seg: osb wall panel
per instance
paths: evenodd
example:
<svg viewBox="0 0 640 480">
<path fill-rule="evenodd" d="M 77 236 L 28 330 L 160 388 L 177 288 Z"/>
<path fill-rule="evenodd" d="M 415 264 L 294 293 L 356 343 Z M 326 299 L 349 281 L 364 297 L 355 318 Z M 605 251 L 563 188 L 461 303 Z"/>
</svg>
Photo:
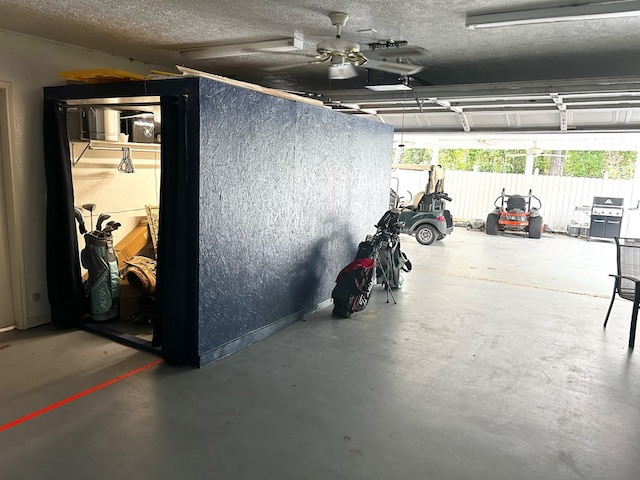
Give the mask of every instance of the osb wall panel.
<svg viewBox="0 0 640 480">
<path fill-rule="evenodd" d="M 273 97 L 202 79 L 200 94 L 200 212 L 199 351 L 201 355 L 252 332 L 328 300 L 338 271 L 353 258 L 356 248 L 387 208 L 392 150 L 392 128 L 387 125 L 342 114 L 323 108 Z"/>
</svg>

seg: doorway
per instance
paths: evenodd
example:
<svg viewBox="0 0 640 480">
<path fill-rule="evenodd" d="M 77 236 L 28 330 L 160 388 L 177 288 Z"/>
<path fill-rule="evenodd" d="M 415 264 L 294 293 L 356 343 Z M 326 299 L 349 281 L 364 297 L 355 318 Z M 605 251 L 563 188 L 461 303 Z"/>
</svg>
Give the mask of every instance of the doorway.
<svg viewBox="0 0 640 480">
<path fill-rule="evenodd" d="M 157 243 L 161 172 L 161 118 L 160 97 L 115 97 L 66 100 L 66 135 L 69 142 L 74 213 L 77 222 L 76 239 L 82 278 L 89 309 L 82 316 L 82 328 L 139 348 L 154 350 L 158 336 L 155 326 Z"/>
</svg>

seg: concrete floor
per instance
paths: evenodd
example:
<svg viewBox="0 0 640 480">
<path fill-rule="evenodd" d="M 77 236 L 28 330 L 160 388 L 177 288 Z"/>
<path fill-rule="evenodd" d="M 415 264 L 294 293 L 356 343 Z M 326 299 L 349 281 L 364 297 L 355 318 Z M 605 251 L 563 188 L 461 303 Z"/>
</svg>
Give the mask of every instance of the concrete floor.
<svg viewBox="0 0 640 480">
<path fill-rule="evenodd" d="M 457 229 L 452 236 L 428 248 L 403 235 L 403 247 L 414 265 L 395 305 L 385 303 L 385 292 L 378 288 L 366 310 L 348 319 L 333 319 L 329 309 L 201 370 L 156 366 L 0 432 L 0 479 L 17 479 L 287 479 L 640 479 L 640 358 L 627 349 L 631 302 L 616 300 L 607 331 L 601 329 L 613 283 L 607 275 L 615 271 L 615 247 L 613 243 L 547 235 L 537 241 L 514 235 L 490 237 L 481 232 Z M 0 334 L 0 426 L 155 360 L 152 355 L 123 347 L 87 332 L 40 327 L 31 331 Z"/>
</svg>

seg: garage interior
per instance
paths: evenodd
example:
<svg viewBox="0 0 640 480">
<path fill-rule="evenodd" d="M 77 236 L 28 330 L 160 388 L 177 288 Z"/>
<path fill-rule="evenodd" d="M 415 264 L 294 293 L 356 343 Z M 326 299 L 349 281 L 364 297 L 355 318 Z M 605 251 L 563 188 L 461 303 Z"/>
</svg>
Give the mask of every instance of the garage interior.
<svg viewBox="0 0 640 480">
<path fill-rule="evenodd" d="M 490 239 L 478 232 L 457 229 L 448 240 L 426 248 L 403 236 L 403 246 L 415 266 L 395 305 L 385 303 L 383 291 L 376 292 L 368 309 L 349 320 L 335 320 L 326 309 L 201 370 L 156 365 L 52 409 L 45 408 L 153 362 L 156 357 L 81 331 L 43 327 L 0 333 L 3 379 L 0 457 L 7 478 L 113 478 L 114 474 L 150 477 L 241 478 L 639 478 L 640 464 L 633 454 L 639 439 L 637 359 L 626 346 L 631 305 L 618 302 L 606 331 L 601 329 L 612 286 L 608 274 L 615 272 L 615 248 L 611 242 L 584 242 L 574 238 L 544 236 L 538 245 L 513 235 Z M 13 0 L 0 5 L 0 30 L 87 49 L 89 58 L 103 52 L 170 73 L 176 64 L 320 100 L 333 111 L 394 126 L 395 137 L 388 147 L 529 148 L 534 144 L 546 150 L 615 149 L 638 150 L 638 106 L 640 73 L 634 59 L 640 34 L 637 1 L 584 3 L 590 19 L 473 29 L 466 26 L 476 15 L 543 8 L 570 7 L 562 2 L 391 2 L 325 3 L 320 7 L 310 2 L 167 2 L 151 12 L 146 3 L 136 0 L 116 9 L 99 1 L 77 1 L 55 6 Z M 357 42 L 378 68 L 356 67 L 357 77 L 328 79 L 329 62 L 312 63 L 318 42 L 336 35 L 328 14 L 343 11 L 350 13 L 341 37 Z M 594 16 L 592 8 L 622 7 L 627 16 Z M 296 51 L 266 52 L 270 41 L 286 39 Z M 316 132 L 325 146 L 332 143 L 331 127 L 319 121 Z M 363 212 L 364 200 L 345 194 L 344 206 Z M 227 52 L 241 44 L 241 54 L 204 59 L 218 47 Z M 137 169 L 158 161 L 154 151 L 142 161 L 132 152 Z M 264 111 L 254 103 L 246 118 L 260 118 Z M 385 70 L 407 71 L 424 68 L 405 77 Z M 41 100 L 42 88 L 28 94 Z"/>
</svg>

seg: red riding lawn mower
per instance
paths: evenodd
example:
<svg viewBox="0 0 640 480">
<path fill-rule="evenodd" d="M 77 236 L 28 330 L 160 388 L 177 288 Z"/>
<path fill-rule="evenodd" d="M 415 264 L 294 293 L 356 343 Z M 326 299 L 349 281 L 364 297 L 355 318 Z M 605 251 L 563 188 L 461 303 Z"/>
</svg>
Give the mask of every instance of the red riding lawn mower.
<svg viewBox="0 0 640 480">
<path fill-rule="evenodd" d="M 510 231 L 527 233 L 529 238 L 540 239 L 543 226 L 543 220 L 539 212 L 542 202 L 529 191 L 528 195 L 519 195 L 515 194 L 511 195 L 505 194 L 505 189 L 503 188 L 500 196 L 494 202 L 495 208 L 492 212 L 488 214 L 485 229 L 487 235 L 497 235 L 499 231 Z M 532 200 L 535 200 L 535 206 L 532 206 Z"/>
</svg>

